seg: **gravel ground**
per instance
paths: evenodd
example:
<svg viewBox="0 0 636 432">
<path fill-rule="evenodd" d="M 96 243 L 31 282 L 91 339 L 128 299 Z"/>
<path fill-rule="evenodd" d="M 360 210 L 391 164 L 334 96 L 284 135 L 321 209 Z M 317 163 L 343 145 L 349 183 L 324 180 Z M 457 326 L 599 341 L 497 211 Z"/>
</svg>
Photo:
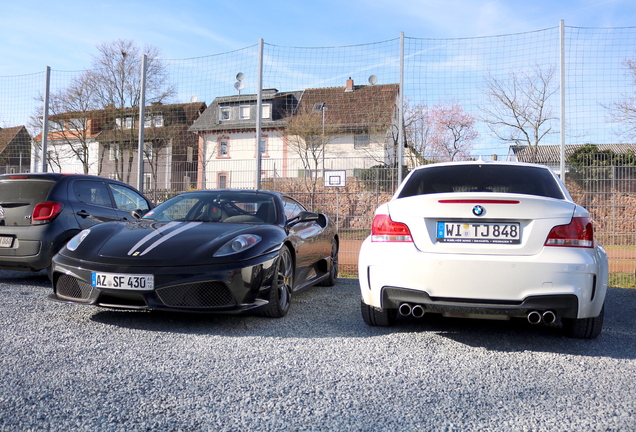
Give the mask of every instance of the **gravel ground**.
<svg viewBox="0 0 636 432">
<path fill-rule="evenodd" d="M 0 271 L 0 312 L 1 338 L 0 361 L 0 431 L 413 431 L 631 431 L 636 430 L 636 290 L 609 289 L 603 333 L 594 341 L 563 338 L 558 327 L 531 326 L 521 321 L 503 322 L 433 318 L 405 320 L 391 329 L 366 327 L 360 316 L 357 280 L 341 279 L 334 288 L 317 287 L 296 295 L 287 318 L 273 319 L 249 316 L 211 316 L 119 311 L 59 304 L 45 300 L 51 289 L 45 275 Z"/>
</svg>

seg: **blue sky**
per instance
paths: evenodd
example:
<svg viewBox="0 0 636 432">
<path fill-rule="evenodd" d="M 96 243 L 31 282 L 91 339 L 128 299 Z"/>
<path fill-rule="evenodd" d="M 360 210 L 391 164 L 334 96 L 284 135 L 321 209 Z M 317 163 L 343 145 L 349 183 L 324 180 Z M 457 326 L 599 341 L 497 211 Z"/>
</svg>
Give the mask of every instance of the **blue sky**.
<svg viewBox="0 0 636 432">
<path fill-rule="evenodd" d="M 71 0 L 61 2 L 24 0 L 4 3 L 0 16 L 0 76 L 12 76 L 41 72 L 48 66 L 55 70 L 71 71 L 89 68 L 97 44 L 118 39 L 132 39 L 141 46 L 148 44 L 158 47 L 165 59 L 182 59 L 226 52 L 256 44 L 260 38 L 272 45 L 303 47 L 325 47 L 364 44 L 397 38 L 403 31 L 407 37 L 424 38 L 455 38 L 497 35 L 530 31 L 558 26 L 561 19 L 567 26 L 586 27 L 621 27 L 636 26 L 636 2 L 632 0 L 543 0 L 521 1 L 451 0 L 334 0 L 312 1 L 308 0 L 244 1 L 133 1 L 110 0 L 94 2 Z"/>
</svg>

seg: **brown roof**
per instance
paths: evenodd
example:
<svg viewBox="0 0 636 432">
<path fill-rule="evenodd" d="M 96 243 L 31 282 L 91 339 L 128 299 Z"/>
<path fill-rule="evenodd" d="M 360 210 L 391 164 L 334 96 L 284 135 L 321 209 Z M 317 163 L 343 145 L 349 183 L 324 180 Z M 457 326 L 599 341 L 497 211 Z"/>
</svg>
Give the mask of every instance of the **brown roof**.
<svg viewBox="0 0 636 432">
<path fill-rule="evenodd" d="M 340 127 L 356 127 L 374 125 L 386 125 L 391 123 L 395 109 L 399 90 L 399 84 L 387 84 L 385 85 L 373 85 L 342 87 L 314 88 L 305 90 L 299 105 L 298 113 L 309 113 L 314 112 L 323 104 L 327 109 L 325 115 L 325 124 Z"/>
<path fill-rule="evenodd" d="M 18 135 L 22 129 L 27 129 L 23 126 L 15 126 L 17 127 L 4 128 L 0 128 L 0 152 L 4 151 L 12 142 Z"/>
</svg>

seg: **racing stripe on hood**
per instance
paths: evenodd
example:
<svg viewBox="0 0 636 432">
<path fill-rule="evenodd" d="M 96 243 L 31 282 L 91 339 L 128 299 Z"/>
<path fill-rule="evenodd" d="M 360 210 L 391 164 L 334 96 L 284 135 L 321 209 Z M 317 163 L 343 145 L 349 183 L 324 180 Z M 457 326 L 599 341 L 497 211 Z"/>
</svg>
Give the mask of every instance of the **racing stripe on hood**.
<svg viewBox="0 0 636 432">
<path fill-rule="evenodd" d="M 139 247 L 153 237 L 159 235 L 168 230 L 179 224 L 179 222 L 171 222 L 158 229 L 154 229 L 152 232 L 147 235 L 134 245 L 128 253 L 129 256 L 133 254 Z"/>
<path fill-rule="evenodd" d="M 139 253 L 138 250 L 141 246 L 141 245 L 149 240 L 153 237 L 160 234 L 173 227 L 182 223 L 178 222 L 172 222 L 167 225 L 161 229 L 157 230 L 157 232 L 152 233 L 148 235 L 138 242 L 128 253 L 128 255 L 142 256 L 169 239 L 185 231 L 195 227 L 201 224 L 203 222 L 191 222 L 186 224 L 164 236 L 163 236 L 146 248 L 143 252 Z"/>
</svg>

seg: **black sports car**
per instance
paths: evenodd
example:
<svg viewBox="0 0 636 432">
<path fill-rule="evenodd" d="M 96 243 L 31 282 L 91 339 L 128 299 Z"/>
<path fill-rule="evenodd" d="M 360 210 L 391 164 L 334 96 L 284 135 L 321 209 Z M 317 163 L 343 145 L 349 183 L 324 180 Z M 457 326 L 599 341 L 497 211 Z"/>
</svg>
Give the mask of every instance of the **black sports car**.
<svg viewBox="0 0 636 432">
<path fill-rule="evenodd" d="M 52 270 L 53 292 L 49 298 L 63 302 L 114 308 L 233 313 L 253 311 L 272 317 L 281 317 L 287 314 L 293 292 L 316 284 L 335 285 L 338 272 L 338 236 L 336 227 L 325 215 L 307 211 L 305 207 L 289 196 L 275 192 L 239 190 L 209 190 L 187 192 L 170 199 L 148 212 L 135 222 L 110 222 L 100 224 L 80 232 L 54 257 Z"/>
</svg>

